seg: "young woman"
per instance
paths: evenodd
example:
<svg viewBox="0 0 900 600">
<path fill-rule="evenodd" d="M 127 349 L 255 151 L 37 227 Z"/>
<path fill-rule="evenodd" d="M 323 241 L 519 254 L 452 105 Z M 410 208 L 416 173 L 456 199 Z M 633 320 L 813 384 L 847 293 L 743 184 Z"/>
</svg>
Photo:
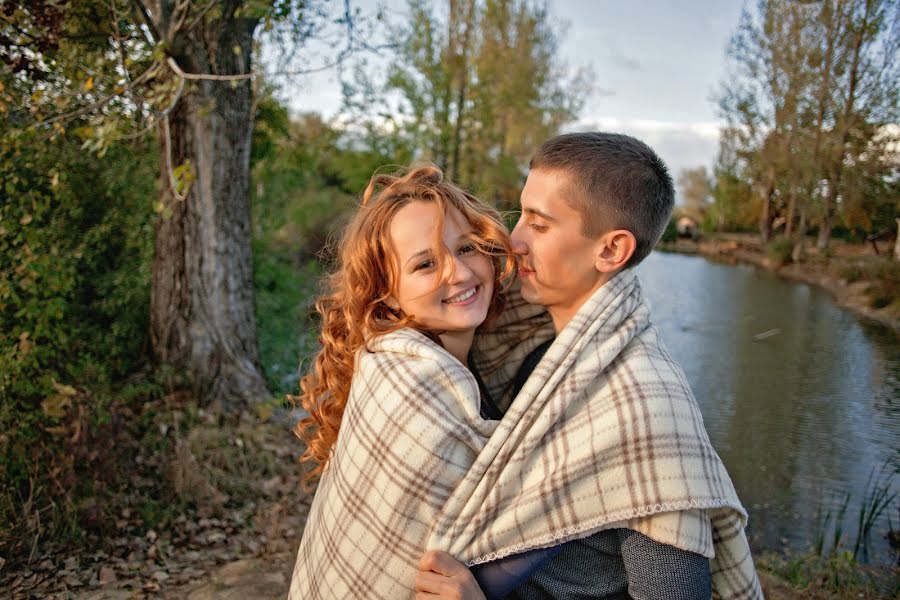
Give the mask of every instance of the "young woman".
<svg viewBox="0 0 900 600">
<path fill-rule="evenodd" d="M 435 516 L 495 429 L 497 421 L 483 418 L 492 411 L 481 399 L 478 382 L 465 365 L 476 329 L 501 311 L 504 287 L 516 271 L 507 233 L 497 212 L 446 180 L 436 167 L 421 167 L 402 175 L 377 175 L 371 180 L 339 246 L 339 261 L 315 307 L 322 317 L 320 350 L 313 371 L 301 380 L 301 403 L 310 416 L 300 421 L 295 431 L 308 445 L 302 458 L 315 465 L 309 476 L 321 478 L 300 546 L 289 595 L 295 599 L 371 597 L 398 598 L 412 596 L 417 567 Z"/>
</svg>

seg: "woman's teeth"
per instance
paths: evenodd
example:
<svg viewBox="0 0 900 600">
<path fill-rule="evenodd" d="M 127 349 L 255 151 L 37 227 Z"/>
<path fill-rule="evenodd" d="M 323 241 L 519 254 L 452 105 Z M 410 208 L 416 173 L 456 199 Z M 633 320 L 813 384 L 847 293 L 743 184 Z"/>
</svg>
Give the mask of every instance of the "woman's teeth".
<svg viewBox="0 0 900 600">
<path fill-rule="evenodd" d="M 473 287 L 467 291 L 448 299 L 443 302 L 448 303 L 455 303 L 464 301 L 474 296 L 476 292 L 476 288 Z"/>
</svg>

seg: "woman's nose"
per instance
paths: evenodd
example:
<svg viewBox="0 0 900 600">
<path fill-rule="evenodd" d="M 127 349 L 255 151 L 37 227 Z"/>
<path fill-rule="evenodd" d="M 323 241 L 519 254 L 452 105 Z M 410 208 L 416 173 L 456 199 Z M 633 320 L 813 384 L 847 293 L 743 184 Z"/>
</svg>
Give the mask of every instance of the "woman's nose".
<svg viewBox="0 0 900 600">
<path fill-rule="evenodd" d="M 452 259 L 449 263 L 450 272 L 448 276 L 448 283 L 459 283 L 464 282 L 471 278 L 473 272 L 463 259 L 457 256 Z"/>
</svg>

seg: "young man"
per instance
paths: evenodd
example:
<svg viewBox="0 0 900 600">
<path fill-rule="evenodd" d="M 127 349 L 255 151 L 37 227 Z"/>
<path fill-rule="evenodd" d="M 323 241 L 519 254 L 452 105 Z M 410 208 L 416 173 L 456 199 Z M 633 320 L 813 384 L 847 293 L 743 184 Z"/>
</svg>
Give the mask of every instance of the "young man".
<svg viewBox="0 0 900 600">
<path fill-rule="evenodd" d="M 511 450 L 508 461 L 546 466 L 531 488 L 542 487 L 537 512 L 518 508 L 529 501 L 527 476 L 535 469 L 522 469 L 524 481 L 505 504 L 486 493 L 479 497 L 515 513 L 510 527 L 524 532 L 505 546 L 526 550 L 518 553 L 491 547 L 505 545 L 492 535 L 488 555 L 514 555 L 473 568 L 492 597 L 531 599 L 574 598 L 709 599 L 713 591 L 720 597 L 749 598 L 762 597 L 742 528 L 746 518 L 720 462 L 712 450 L 684 376 L 659 343 L 632 269 L 652 251 L 669 219 L 674 201 L 673 183 L 664 162 L 645 144 L 629 136 L 597 132 L 566 134 L 547 141 L 535 154 L 521 198 L 521 217 L 511 236 L 520 261 L 521 298 L 546 309 L 552 323 L 552 333 L 536 340 L 535 329 L 517 327 L 518 322 L 532 317 L 513 302 L 494 339 L 485 334 L 484 356 L 474 356 L 474 368 L 494 378 L 481 386 L 488 413 L 516 420 L 537 412 L 531 423 L 540 423 L 552 408 L 554 423 L 528 451 Z M 466 524 L 439 525 L 435 545 L 452 551 L 428 551 L 419 566 L 417 598 L 484 598 L 475 575 L 455 558 L 469 549 L 453 552 L 455 539 L 465 539 Z M 491 484 L 501 491 L 516 485 L 500 477 Z M 483 562 L 483 552 L 469 552 L 467 559 Z M 478 483 L 463 492 L 478 498 Z M 510 378 L 509 363 L 519 368 Z M 527 523 L 540 522 L 530 533 Z"/>
</svg>

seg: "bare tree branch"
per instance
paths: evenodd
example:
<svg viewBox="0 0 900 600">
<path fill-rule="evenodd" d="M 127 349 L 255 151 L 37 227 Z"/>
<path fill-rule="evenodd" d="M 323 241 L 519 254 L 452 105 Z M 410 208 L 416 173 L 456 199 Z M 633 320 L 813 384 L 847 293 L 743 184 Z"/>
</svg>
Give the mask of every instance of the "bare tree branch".
<svg viewBox="0 0 900 600">
<path fill-rule="evenodd" d="M 142 0 L 132 0 L 134 6 L 136 7 L 144 22 L 153 36 L 155 42 L 163 41 L 161 34 L 151 16 L 147 7 Z"/>
</svg>

